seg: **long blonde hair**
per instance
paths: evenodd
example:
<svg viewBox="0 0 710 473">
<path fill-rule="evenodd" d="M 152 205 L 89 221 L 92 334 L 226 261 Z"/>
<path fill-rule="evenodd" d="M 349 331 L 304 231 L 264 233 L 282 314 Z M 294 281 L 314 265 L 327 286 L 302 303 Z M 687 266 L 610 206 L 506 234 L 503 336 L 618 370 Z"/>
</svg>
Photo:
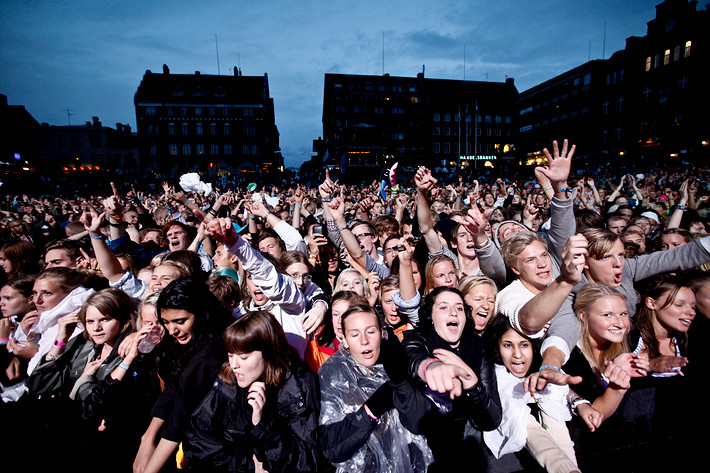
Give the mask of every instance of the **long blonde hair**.
<svg viewBox="0 0 710 473">
<path fill-rule="evenodd" d="M 603 372 L 606 362 L 612 360 L 621 354 L 629 352 L 628 344 L 625 337 L 621 343 L 611 343 L 603 350 L 599 359 L 594 358 L 588 323 L 588 315 L 594 304 L 601 299 L 609 297 L 617 297 L 622 299 L 626 305 L 626 297 L 615 288 L 602 284 L 594 283 L 590 283 L 581 288 L 577 293 L 574 305 L 574 310 L 580 323 L 581 334 L 580 335 L 579 347 L 587 360 L 593 368 L 600 373 Z M 584 313 L 585 317 L 580 317 L 580 313 Z"/>
</svg>

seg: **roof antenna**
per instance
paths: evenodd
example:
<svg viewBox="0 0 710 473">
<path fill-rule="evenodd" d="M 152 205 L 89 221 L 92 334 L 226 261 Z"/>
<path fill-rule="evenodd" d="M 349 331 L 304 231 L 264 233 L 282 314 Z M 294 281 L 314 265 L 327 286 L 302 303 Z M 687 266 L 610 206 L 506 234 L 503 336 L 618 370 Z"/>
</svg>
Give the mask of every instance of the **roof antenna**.
<svg viewBox="0 0 710 473">
<path fill-rule="evenodd" d="M 385 34 L 383 30 L 382 35 L 382 75 L 384 75 L 385 71 Z"/>
<path fill-rule="evenodd" d="M 71 113 L 71 109 L 67 108 L 65 110 L 67 114 L 68 127 L 69 126 L 71 126 L 70 117 L 75 114 Z"/>
<path fill-rule="evenodd" d="M 605 59 L 605 49 L 606 37 L 607 21 L 605 21 L 604 24 L 603 44 L 603 48 L 602 59 Z"/>
<path fill-rule="evenodd" d="M 220 65 L 219 56 L 218 43 L 217 36 L 215 33 L 216 56 L 217 57 L 218 75 L 221 75 Z"/>
<path fill-rule="evenodd" d="M 465 82 L 466 78 L 466 45 L 464 45 L 463 65 L 463 79 Z"/>
</svg>

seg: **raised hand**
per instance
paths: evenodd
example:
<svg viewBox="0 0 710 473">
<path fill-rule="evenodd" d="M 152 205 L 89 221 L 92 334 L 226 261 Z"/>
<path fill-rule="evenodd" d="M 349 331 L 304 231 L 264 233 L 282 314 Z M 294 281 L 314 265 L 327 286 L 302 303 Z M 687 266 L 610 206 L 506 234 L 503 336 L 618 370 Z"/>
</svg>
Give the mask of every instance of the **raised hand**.
<svg viewBox="0 0 710 473">
<path fill-rule="evenodd" d="M 544 167 L 536 167 L 535 170 L 538 170 L 546 176 L 553 184 L 566 181 L 569 175 L 571 167 L 571 161 L 577 146 L 573 145 L 568 150 L 568 140 L 564 139 L 561 153 L 557 141 L 553 141 L 553 150 L 552 155 L 546 147 L 543 151 L 548 161 L 548 166 Z"/>
</svg>

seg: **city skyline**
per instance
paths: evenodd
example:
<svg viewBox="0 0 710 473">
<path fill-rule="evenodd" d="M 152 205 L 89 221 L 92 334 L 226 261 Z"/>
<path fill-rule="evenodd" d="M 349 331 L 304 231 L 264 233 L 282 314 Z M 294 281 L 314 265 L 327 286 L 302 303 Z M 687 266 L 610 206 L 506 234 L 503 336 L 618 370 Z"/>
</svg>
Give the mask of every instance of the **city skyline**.
<svg viewBox="0 0 710 473">
<path fill-rule="evenodd" d="M 400 1 L 359 3 L 304 1 L 294 5 L 279 0 L 253 3 L 208 1 L 193 6 L 183 1 L 124 2 L 120 4 L 101 5 L 80 0 L 64 5 L 41 1 L 29 6 L 16 0 L 6 2 L 1 40 L 0 64 L 5 72 L 0 80 L 0 93 L 7 95 L 9 104 L 25 106 L 35 119 L 55 125 L 82 124 L 96 115 L 107 126 L 128 124 L 136 131 L 133 98 L 145 70 L 160 72 L 164 63 L 176 74 L 231 74 L 237 65 L 244 75 L 268 75 L 285 166 L 298 166 L 311 156 L 312 140 L 322 136 L 323 81 L 326 73 L 414 76 L 424 68 L 426 78 L 502 81 L 511 76 L 521 92 L 592 59 L 604 59 L 624 47 L 627 36 L 643 36 L 660 0 L 564 2 L 560 0 L 490 2 L 453 0 L 444 2 Z"/>
</svg>

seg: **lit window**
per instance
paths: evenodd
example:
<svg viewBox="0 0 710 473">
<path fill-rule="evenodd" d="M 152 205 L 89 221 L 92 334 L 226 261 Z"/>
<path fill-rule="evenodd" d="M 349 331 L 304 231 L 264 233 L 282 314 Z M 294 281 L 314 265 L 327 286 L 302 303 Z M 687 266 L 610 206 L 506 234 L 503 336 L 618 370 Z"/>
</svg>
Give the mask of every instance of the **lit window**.
<svg viewBox="0 0 710 473">
<path fill-rule="evenodd" d="M 650 56 L 646 58 L 645 71 L 647 72 L 651 70 L 652 59 Z"/>
<path fill-rule="evenodd" d="M 691 47 L 692 43 L 691 41 L 687 41 L 685 45 L 684 57 L 689 57 L 689 56 L 691 52 Z"/>
<path fill-rule="evenodd" d="M 665 49 L 663 63 L 664 65 L 668 65 L 670 62 L 670 49 L 667 49 L 666 51 Z"/>
</svg>

